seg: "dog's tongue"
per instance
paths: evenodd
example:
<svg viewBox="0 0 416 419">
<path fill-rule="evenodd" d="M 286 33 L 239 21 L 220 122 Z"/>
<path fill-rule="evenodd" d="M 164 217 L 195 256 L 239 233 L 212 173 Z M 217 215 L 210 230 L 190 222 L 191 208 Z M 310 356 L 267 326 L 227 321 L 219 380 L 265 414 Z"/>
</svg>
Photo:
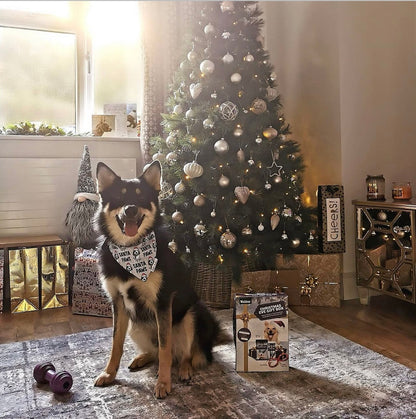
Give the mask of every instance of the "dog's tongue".
<svg viewBox="0 0 416 419">
<path fill-rule="evenodd" d="M 136 235 L 138 231 L 138 228 L 136 220 L 126 220 L 126 222 L 124 226 L 124 230 L 126 235 L 132 237 Z"/>
</svg>

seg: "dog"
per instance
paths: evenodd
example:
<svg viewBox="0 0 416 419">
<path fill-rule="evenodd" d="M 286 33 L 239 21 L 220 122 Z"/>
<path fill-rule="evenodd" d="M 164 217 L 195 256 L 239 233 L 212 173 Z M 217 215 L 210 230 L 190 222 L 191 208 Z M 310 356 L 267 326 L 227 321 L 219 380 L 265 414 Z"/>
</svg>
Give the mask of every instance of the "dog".
<svg viewBox="0 0 416 419">
<path fill-rule="evenodd" d="M 280 342 L 278 338 L 278 332 L 277 328 L 278 324 L 277 323 L 273 321 L 269 322 L 270 321 L 265 321 L 264 324 L 264 338 L 268 340 L 268 342 L 275 342 L 276 344 L 280 344 Z"/>
<path fill-rule="evenodd" d="M 103 287 L 112 302 L 113 312 L 113 333 L 111 353 L 105 369 L 95 380 L 95 386 L 106 386 L 114 381 L 119 367 L 125 338 L 128 328 L 133 341 L 141 352 L 130 362 L 129 369 L 136 370 L 158 360 L 158 376 L 154 391 L 156 398 L 164 398 L 172 391 L 171 376 L 172 364 L 178 363 L 180 380 L 187 382 L 191 379 L 194 370 L 205 366 L 211 362 L 213 345 L 225 336 L 215 316 L 198 297 L 189 280 L 190 274 L 178 256 L 168 248 L 169 236 L 160 216 L 158 197 L 161 186 L 161 166 L 157 160 L 146 166 L 143 174 L 135 179 L 123 179 L 104 163 L 98 163 L 96 174 L 100 202 L 94 222 L 100 234 L 99 268 Z"/>
</svg>

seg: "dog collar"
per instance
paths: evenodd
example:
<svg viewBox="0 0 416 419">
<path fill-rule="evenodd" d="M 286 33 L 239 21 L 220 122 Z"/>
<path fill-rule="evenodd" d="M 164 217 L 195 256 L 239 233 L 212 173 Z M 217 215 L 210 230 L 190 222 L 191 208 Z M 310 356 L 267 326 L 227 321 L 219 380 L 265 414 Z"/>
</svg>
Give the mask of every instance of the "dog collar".
<svg viewBox="0 0 416 419">
<path fill-rule="evenodd" d="M 154 230 L 138 242 L 138 244 L 133 246 L 120 246 L 113 243 L 109 243 L 109 249 L 116 261 L 127 271 L 142 281 L 145 282 L 150 274 L 155 270 L 157 263 L 156 253 L 157 249 L 156 240 Z"/>
</svg>

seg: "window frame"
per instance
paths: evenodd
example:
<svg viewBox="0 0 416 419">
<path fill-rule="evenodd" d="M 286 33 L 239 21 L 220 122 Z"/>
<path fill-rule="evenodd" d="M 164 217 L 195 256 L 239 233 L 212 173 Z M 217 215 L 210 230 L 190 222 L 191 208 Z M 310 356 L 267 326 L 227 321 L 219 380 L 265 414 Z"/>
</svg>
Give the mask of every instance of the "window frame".
<svg viewBox="0 0 416 419">
<path fill-rule="evenodd" d="M 65 18 L 59 16 L 16 10 L 1 9 L 0 18 L 0 26 L 25 29 L 40 30 L 51 32 L 74 34 L 76 38 L 76 89 L 75 118 L 76 132 L 80 133 L 89 131 L 91 127 L 91 117 L 93 106 L 93 77 L 91 55 L 91 39 L 87 32 L 85 23 L 87 18 L 88 6 L 85 2 L 69 1 L 69 17 Z"/>
</svg>

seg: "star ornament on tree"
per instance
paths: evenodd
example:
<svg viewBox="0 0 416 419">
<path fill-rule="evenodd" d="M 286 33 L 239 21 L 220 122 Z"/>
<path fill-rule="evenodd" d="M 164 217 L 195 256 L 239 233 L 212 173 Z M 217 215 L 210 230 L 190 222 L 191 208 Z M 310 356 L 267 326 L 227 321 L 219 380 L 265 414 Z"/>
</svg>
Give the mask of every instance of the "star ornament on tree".
<svg viewBox="0 0 416 419">
<path fill-rule="evenodd" d="M 271 166 L 268 166 L 267 169 L 269 169 L 270 173 L 269 177 L 281 176 L 281 171 L 283 168 L 283 166 L 281 166 L 277 165 L 276 161 L 274 158 Z"/>
</svg>

